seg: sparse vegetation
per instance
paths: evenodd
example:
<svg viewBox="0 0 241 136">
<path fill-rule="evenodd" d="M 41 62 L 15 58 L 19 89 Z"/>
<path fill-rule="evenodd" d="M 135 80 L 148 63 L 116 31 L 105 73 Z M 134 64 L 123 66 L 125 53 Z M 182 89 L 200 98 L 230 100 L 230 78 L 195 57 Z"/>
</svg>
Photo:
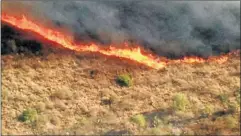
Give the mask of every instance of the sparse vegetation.
<svg viewBox="0 0 241 136">
<path fill-rule="evenodd" d="M 234 102 L 230 102 L 229 104 L 228 102 L 228 110 L 232 113 L 236 113 L 234 112 L 238 111 L 239 105 L 238 104 Z"/>
<path fill-rule="evenodd" d="M 220 94 L 218 97 L 223 104 L 226 104 L 228 101 L 228 95 L 226 94 Z"/>
<path fill-rule="evenodd" d="M 127 86 L 128 87 L 132 85 L 132 79 L 130 75 L 128 74 L 124 74 L 117 76 L 116 82 L 121 86 Z"/>
<path fill-rule="evenodd" d="M 145 127 L 146 125 L 146 120 L 144 115 L 140 114 L 134 116 L 131 118 L 131 122 L 132 121 L 137 124 L 141 127 Z"/>
<path fill-rule="evenodd" d="M 36 121 L 37 117 L 37 111 L 34 109 L 26 109 L 28 110 L 24 110 L 22 114 L 19 116 L 19 120 L 23 122 L 32 122 Z"/>
<path fill-rule="evenodd" d="M 189 102 L 186 96 L 186 95 L 179 93 L 175 95 L 173 99 L 173 106 L 174 110 L 178 110 L 185 111 L 186 107 L 188 106 Z"/>
<path fill-rule="evenodd" d="M 78 119 L 78 123 L 81 125 L 85 125 L 89 122 L 87 118 L 85 117 L 80 117 L 82 118 Z"/>
<path fill-rule="evenodd" d="M 158 126 L 163 125 L 163 121 L 156 116 L 155 115 L 153 123 L 154 127 L 160 127 Z"/>
<path fill-rule="evenodd" d="M 228 117 L 225 117 L 225 123 L 227 123 L 227 127 L 231 129 L 236 128 L 234 127 L 239 127 L 238 123 L 238 119 L 237 121 L 234 117 L 230 116 L 226 116 Z"/>
<path fill-rule="evenodd" d="M 1 34 L 1 118 L 1 135 L 114 135 L 227 135 L 240 136 L 240 52 L 227 58 L 225 56 L 217 59 L 218 62 L 226 61 L 220 64 L 211 61 L 216 59 L 216 55 L 226 53 L 240 48 L 240 30 L 235 28 L 240 28 L 240 2 L 201 2 L 197 3 L 191 2 L 169 2 L 140 1 L 136 2 L 132 1 L 86 2 L 67 2 L 63 4 L 55 2 L 49 3 L 37 3 L 1 0 L 4 15 L 2 19 Z M 167 64 L 163 69 L 153 69 L 127 58 L 132 56 L 141 61 L 157 67 Z M 195 55 L 206 57 L 212 56 L 209 61 L 200 64 L 195 62 L 204 60 L 193 57 L 187 59 L 186 55 L 190 56 Z M 170 61 L 163 56 L 173 59 L 181 57 L 182 61 Z M 26 30 L 21 30 L 21 25 L 25 25 Z M 127 52 L 128 48 L 136 53 Z M 119 55 L 124 57 L 116 57 L 113 52 Z M 99 49 L 99 53 L 94 52 Z"/>
<path fill-rule="evenodd" d="M 49 134 L 56 135 L 69 133 L 69 135 L 94 135 L 114 130 L 118 131 L 126 129 L 135 135 L 150 134 L 163 135 L 168 134 L 173 135 L 175 128 L 174 124 L 183 126 L 176 133 L 182 132 L 186 134 L 203 134 L 208 135 L 217 133 L 216 131 L 222 130 L 221 134 L 240 135 L 240 131 L 238 127 L 240 118 L 237 111 L 231 114 L 228 111 L 232 109 L 239 109 L 239 91 L 234 91 L 235 88 L 239 88 L 240 76 L 232 76 L 232 73 L 239 72 L 240 59 L 230 59 L 229 62 L 222 65 L 212 65 L 208 64 L 198 65 L 171 65 L 165 68 L 167 71 L 163 72 L 152 70 L 146 70 L 133 66 L 134 68 L 124 65 L 122 66 L 115 64 L 115 60 L 109 64 L 101 58 L 90 58 L 84 55 L 83 59 L 77 59 L 73 55 L 51 54 L 51 57 L 33 57 L 5 56 L 1 56 L 4 63 L 2 73 L 2 95 L 5 100 L 2 100 L 2 129 L 5 134 L 14 135 L 18 134 L 29 135 L 34 135 Z M 27 107 L 34 107 L 37 112 L 37 118 L 33 123 L 21 123 L 16 119 Z M 130 70 L 132 74 L 131 78 L 134 82 L 131 87 L 122 87 L 116 86 L 114 76 L 118 73 L 129 73 Z M 228 101 L 224 106 L 216 96 L 221 92 L 225 92 L 225 94 L 229 94 Z M 213 121 L 213 115 L 220 110 L 221 121 Z M 99 71 L 94 78 L 90 78 L 90 69 L 95 69 Z M 212 115 L 212 117 L 202 116 L 202 113 Z M 234 119 L 224 119 L 224 116 L 230 116 Z M 13 66 L 20 64 L 25 68 Z M 134 121 L 131 115 L 136 115 Z M 194 107 L 198 107 L 197 108 L 194 114 Z M 105 65 L 101 68 L 99 64 Z M 177 92 L 182 95 L 178 97 Z M 186 100 L 191 102 L 186 104 Z M 173 82 L 175 78 L 175 85 Z"/>
<path fill-rule="evenodd" d="M 214 109 L 213 105 L 209 104 L 207 105 L 205 105 L 205 107 L 203 111 L 203 113 L 207 115 L 211 115 L 214 111 Z"/>
</svg>

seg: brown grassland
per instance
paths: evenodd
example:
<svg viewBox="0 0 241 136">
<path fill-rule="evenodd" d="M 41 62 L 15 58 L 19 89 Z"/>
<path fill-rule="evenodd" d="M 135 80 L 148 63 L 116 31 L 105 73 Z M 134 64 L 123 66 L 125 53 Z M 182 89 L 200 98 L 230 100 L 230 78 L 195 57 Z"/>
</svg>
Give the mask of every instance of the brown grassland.
<svg viewBox="0 0 241 136">
<path fill-rule="evenodd" d="M 102 55 L 86 53 L 61 52 L 57 53 L 52 53 L 41 56 L 16 55 L 2 55 L 2 134 L 9 134 L 13 135 L 22 134 L 49 134 L 78 135 L 101 134 L 105 135 L 122 134 L 129 134 L 178 135 L 191 135 L 195 134 L 200 135 L 210 134 L 217 135 L 240 135 L 240 60 L 239 55 L 230 57 L 226 63 L 222 64 L 209 63 L 199 64 L 186 64 L 170 65 L 163 69 L 157 70 L 146 68 L 137 64 L 116 58 L 102 56 Z M 25 109 L 36 109 L 37 113 L 36 118 L 33 122 L 22 122 L 18 119 Z M 130 87 L 123 87 L 118 85 L 115 80 L 118 75 L 127 73 L 131 75 L 133 83 Z"/>
</svg>

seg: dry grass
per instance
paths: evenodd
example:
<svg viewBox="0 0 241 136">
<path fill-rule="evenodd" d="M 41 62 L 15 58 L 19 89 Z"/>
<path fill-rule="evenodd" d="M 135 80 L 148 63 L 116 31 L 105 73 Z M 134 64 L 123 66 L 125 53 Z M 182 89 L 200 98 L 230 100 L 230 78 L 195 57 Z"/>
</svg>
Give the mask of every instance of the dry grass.
<svg viewBox="0 0 241 136">
<path fill-rule="evenodd" d="M 211 64 L 189 65 L 185 64 L 179 65 L 172 65 L 160 70 L 154 70 L 137 65 L 128 63 L 115 58 L 108 58 L 98 55 L 82 54 L 52 54 L 42 57 L 29 57 L 17 55 L 13 56 L 2 56 L 3 65 L 2 70 L 2 129 L 4 134 L 10 134 L 14 135 L 19 134 L 104 134 L 114 130 L 120 133 L 125 130 L 133 134 L 221 134 L 240 134 L 239 123 L 240 117 L 239 113 L 240 105 L 236 104 L 235 111 L 232 116 L 226 119 L 225 115 L 219 115 L 222 120 L 214 119 L 217 115 L 213 115 L 214 112 L 223 111 L 227 109 L 229 104 L 223 104 L 222 99 L 226 103 L 237 103 L 241 97 L 236 94 L 240 87 L 240 61 L 239 57 L 233 57 L 226 63 L 221 65 L 217 64 Z M 18 121 L 17 118 L 26 108 L 35 108 L 43 120 L 36 120 L 36 125 L 30 126 Z M 176 112 L 172 110 L 173 101 L 173 97 L 178 93 L 184 94 L 190 102 L 183 112 Z M 123 73 L 131 73 L 133 80 L 133 85 L 129 87 L 120 87 L 115 81 L 116 76 Z M 130 118 L 138 114 L 142 114 L 146 117 L 145 127 L 141 127 L 137 124 L 130 121 Z M 199 118 L 203 113 L 210 115 L 204 118 Z M 154 126 L 152 122 L 165 122 L 158 125 Z M 223 98 L 221 94 L 226 94 Z"/>
</svg>

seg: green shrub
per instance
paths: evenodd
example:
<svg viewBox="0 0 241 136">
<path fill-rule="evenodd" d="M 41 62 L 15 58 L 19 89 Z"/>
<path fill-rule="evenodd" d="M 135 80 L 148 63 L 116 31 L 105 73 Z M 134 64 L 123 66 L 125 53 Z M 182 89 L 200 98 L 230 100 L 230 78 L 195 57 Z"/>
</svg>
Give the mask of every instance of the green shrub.
<svg viewBox="0 0 241 136">
<path fill-rule="evenodd" d="M 211 115 L 214 111 L 214 107 L 213 106 L 209 104 L 210 105 L 206 105 L 203 111 L 204 114 Z"/>
<path fill-rule="evenodd" d="M 234 112 L 238 111 L 239 105 L 235 102 L 231 102 L 229 103 L 228 104 L 228 110 L 232 113 L 236 113 Z"/>
<path fill-rule="evenodd" d="M 132 79 L 130 75 L 128 74 L 123 74 L 118 76 L 117 77 L 116 82 L 121 86 L 131 86 L 132 84 Z"/>
<path fill-rule="evenodd" d="M 173 107 L 175 110 L 179 110 L 184 111 L 189 103 L 189 102 L 187 98 L 184 94 L 176 94 L 174 97 L 173 103 Z"/>
<path fill-rule="evenodd" d="M 34 109 L 28 109 L 24 111 L 23 112 L 19 117 L 19 120 L 23 122 L 32 122 L 36 121 L 37 117 L 37 111 Z"/>
<path fill-rule="evenodd" d="M 223 104 L 227 103 L 228 101 L 228 95 L 226 94 L 220 94 L 218 97 Z"/>
<path fill-rule="evenodd" d="M 131 122 L 132 121 L 142 127 L 145 127 L 146 125 L 146 121 L 144 115 L 140 114 L 134 116 L 131 118 Z"/>
<path fill-rule="evenodd" d="M 232 129 L 238 127 L 239 126 L 238 123 L 237 119 L 235 119 L 235 118 L 231 116 L 227 116 L 225 119 L 225 122 L 228 128 Z"/>
</svg>

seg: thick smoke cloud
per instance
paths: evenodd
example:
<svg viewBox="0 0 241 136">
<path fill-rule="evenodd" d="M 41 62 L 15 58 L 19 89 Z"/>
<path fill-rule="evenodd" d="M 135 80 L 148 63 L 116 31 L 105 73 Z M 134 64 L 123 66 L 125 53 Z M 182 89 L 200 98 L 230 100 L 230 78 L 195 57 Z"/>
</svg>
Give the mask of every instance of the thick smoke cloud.
<svg viewBox="0 0 241 136">
<path fill-rule="evenodd" d="M 226 52 L 241 48 L 240 47 L 240 1 L 232 2 L 225 1 L 215 2 L 209 2 L 205 1 L 201 2 L 195 1 L 180 2 L 168 1 L 111 1 L 43 1 L 27 1 L 18 3 L 18 9 L 22 5 L 30 7 L 27 14 L 31 14 L 34 18 L 39 19 L 40 23 L 43 19 L 52 21 L 57 27 L 68 27 L 77 41 L 86 41 L 90 40 L 102 43 L 103 45 L 114 44 L 118 45 L 126 41 L 133 41 L 139 43 L 159 55 L 173 57 L 178 57 L 186 55 L 197 55 L 205 57 L 218 54 L 222 52 Z M 8 2 L 6 9 L 11 7 L 11 2 Z"/>
</svg>

